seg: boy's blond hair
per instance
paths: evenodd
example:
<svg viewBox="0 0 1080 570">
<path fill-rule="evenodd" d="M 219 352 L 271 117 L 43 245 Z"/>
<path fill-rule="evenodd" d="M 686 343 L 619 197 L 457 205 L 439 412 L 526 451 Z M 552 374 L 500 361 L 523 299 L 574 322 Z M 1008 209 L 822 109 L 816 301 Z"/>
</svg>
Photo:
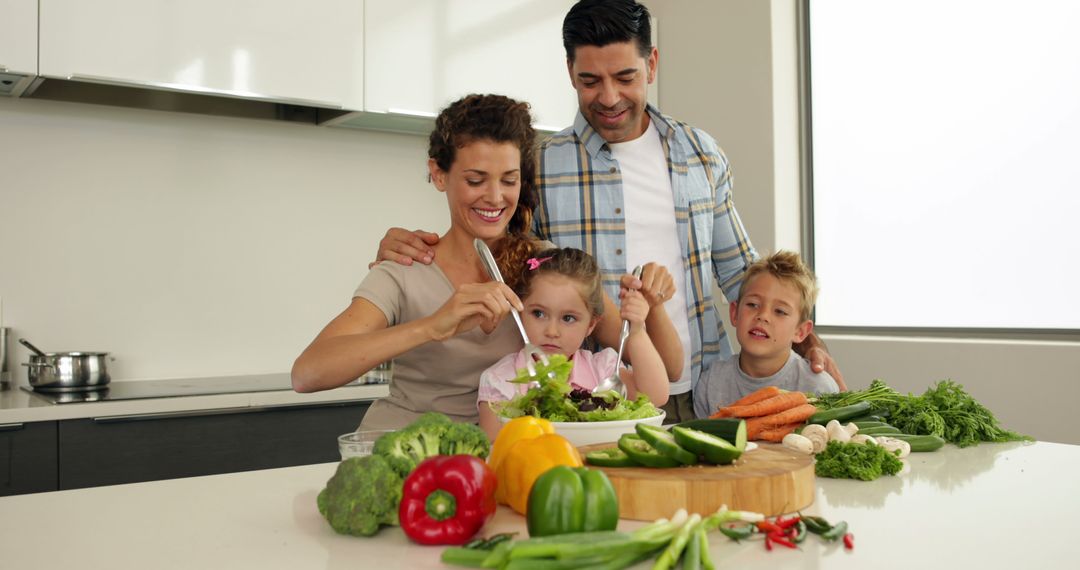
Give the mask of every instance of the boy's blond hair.
<svg viewBox="0 0 1080 570">
<path fill-rule="evenodd" d="M 797 253 L 781 250 L 750 265 L 744 277 L 737 302 L 742 302 L 743 295 L 752 279 L 762 273 L 769 273 L 783 283 L 793 286 L 800 294 L 801 306 L 799 310 L 801 322 L 810 320 L 812 311 L 818 294 L 818 287 L 815 276 Z"/>
</svg>

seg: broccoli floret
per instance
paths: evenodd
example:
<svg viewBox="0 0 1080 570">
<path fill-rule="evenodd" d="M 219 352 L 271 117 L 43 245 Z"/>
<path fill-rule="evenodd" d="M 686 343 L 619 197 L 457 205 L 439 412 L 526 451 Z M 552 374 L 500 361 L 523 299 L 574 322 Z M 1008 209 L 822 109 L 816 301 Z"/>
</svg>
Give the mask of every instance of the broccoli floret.
<svg viewBox="0 0 1080 570">
<path fill-rule="evenodd" d="M 476 425 L 452 422 L 446 415 L 429 411 L 404 428 L 381 436 L 374 445 L 374 454 L 383 457 L 394 470 L 404 479 L 422 461 L 432 456 L 441 455 L 468 454 L 486 458 L 490 448 L 490 444 L 484 431 Z"/>
<path fill-rule="evenodd" d="M 490 450 L 490 443 L 486 434 L 483 430 L 474 424 L 454 423 L 447 427 L 444 433 L 440 449 L 441 453 L 445 455 L 465 454 L 474 455 L 481 458 L 486 458 Z"/>
<path fill-rule="evenodd" d="M 446 415 L 429 411 L 404 428 L 381 436 L 374 445 L 373 453 L 385 458 L 393 469 L 404 479 L 420 462 L 429 457 L 439 455 L 443 435 L 450 426 L 454 425 Z"/>
<path fill-rule="evenodd" d="M 403 478 L 416 467 L 423 458 L 418 452 L 414 450 L 409 440 L 410 436 L 405 429 L 384 434 L 377 439 L 373 448 L 373 454 L 382 457 Z"/>
<path fill-rule="evenodd" d="M 375 534 L 382 525 L 398 525 L 398 509 L 402 494 L 403 480 L 383 457 L 374 455 L 358 458 L 350 458 L 340 463 L 335 473 L 317 497 L 317 508 L 337 533 L 357 536 L 370 536 Z"/>
</svg>

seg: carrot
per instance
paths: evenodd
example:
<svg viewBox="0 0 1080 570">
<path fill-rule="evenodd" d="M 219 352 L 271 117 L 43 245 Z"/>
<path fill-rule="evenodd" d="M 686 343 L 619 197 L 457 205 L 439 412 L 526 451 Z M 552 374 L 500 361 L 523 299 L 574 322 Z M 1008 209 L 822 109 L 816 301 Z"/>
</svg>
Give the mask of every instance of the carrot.
<svg viewBox="0 0 1080 570">
<path fill-rule="evenodd" d="M 772 415 L 807 403 L 807 397 L 801 392 L 794 391 L 780 394 L 753 404 L 742 406 L 729 406 L 718 411 L 729 415 L 719 417 L 732 417 L 747 418 Z"/>
<path fill-rule="evenodd" d="M 817 412 L 817 408 L 811 404 L 803 404 L 772 415 L 764 416 L 753 419 L 760 420 L 761 424 L 771 427 L 786 425 L 792 423 L 803 423 L 811 416 Z"/>
<path fill-rule="evenodd" d="M 778 386 L 766 386 L 732 403 L 728 406 L 743 406 L 753 404 L 775 396 L 779 395 L 783 392 Z"/>
<path fill-rule="evenodd" d="M 757 418 L 750 418 L 746 420 L 747 434 L 747 440 L 756 440 L 761 432 L 772 427 L 764 422 L 762 416 Z"/>
<path fill-rule="evenodd" d="M 784 393 L 779 387 L 773 386 L 766 386 L 734 402 L 728 406 L 720 408 L 709 417 L 712 419 L 730 417 L 729 413 L 725 410 L 729 408 L 748 405 L 756 403 Z"/>
<path fill-rule="evenodd" d="M 794 430 L 803 425 L 803 422 L 795 422 L 781 426 L 769 428 L 758 433 L 756 439 L 771 442 L 781 442 L 786 435 L 792 433 Z"/>
</svg>

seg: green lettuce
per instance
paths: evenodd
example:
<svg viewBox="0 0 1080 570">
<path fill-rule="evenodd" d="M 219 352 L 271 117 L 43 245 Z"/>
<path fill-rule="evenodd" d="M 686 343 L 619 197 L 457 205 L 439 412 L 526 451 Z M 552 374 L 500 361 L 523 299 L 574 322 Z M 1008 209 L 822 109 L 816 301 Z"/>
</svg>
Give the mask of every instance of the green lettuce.
<svg viewBox="0 0 1080 570">
<path fill-rule="evenodd" d="M 518 384 L 538 383 L 529 388 L 527 392 L 508 401 L 490 403 L 491 407 L 496 414 L 505 418 L 512 418 L 529 415 L 555 422 L 584 422 L 641 419 L 655 416 L 660 413 L 645 394 L 641 394 L 634 400 L 627 400 L 613 390 L 599 395 L 615 406 L 609 409 L 603 408 L 582 412 L 575 403 L 568 398 L 572 388 L 568 380 L 574 364 L 565 355 L 548 355 L 548 364 L 534 362 L 537 376 L 530 376 L 527 369 L 519 369 L 516 376 L 510 382 Z M 554 372 L 554 378 L 548 377 L 548 372 Z"/>
</svg>

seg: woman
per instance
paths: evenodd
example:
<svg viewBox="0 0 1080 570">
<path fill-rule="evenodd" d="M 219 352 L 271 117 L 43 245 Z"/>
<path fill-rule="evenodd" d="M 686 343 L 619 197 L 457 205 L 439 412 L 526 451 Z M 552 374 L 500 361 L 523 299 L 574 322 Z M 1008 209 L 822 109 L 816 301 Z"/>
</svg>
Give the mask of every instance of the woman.
<svg viewBox="0 0 1080 570">
<path fill-rule="evenodd" d="M 472 242 L 479 237 L 493 248 L 501 268 L 518 267 L 531 253 L 535 245 L 527 236 L 536 202 L 535 137 L 527 104 L 497 95 L 470 95 L 451 104 L 439 114 L 429 140 L 429 175 L 435 187 L 446 196 L 451 218 L 450 230 L 437 242 L 435 263 L 406 266 L 385 262 L 374 267 L 358 288 L 349 307 L 326 326 L 297 359 L 292 370 L 293 389 L 302 393 L 340 387 L 385 361 L 395 359 L 389 396 L 374 403 L 362 419 L 364 428 L 394 428 L 404 426 L 426 411 L 440 411 L 456 421 L 477 422 L 477 388 L 480 373 L 502 356 L 519 350 L 523 344 L 512 320 L 503 318 L 511 310 L 522 310 L 521 302 L 509 286 L 488 280 Z M 620 325 L 617 311 L 609 299 L 607 317 L 598 325 L 596 337 L 606 345 L 616 343 Z"/>
</svg>

